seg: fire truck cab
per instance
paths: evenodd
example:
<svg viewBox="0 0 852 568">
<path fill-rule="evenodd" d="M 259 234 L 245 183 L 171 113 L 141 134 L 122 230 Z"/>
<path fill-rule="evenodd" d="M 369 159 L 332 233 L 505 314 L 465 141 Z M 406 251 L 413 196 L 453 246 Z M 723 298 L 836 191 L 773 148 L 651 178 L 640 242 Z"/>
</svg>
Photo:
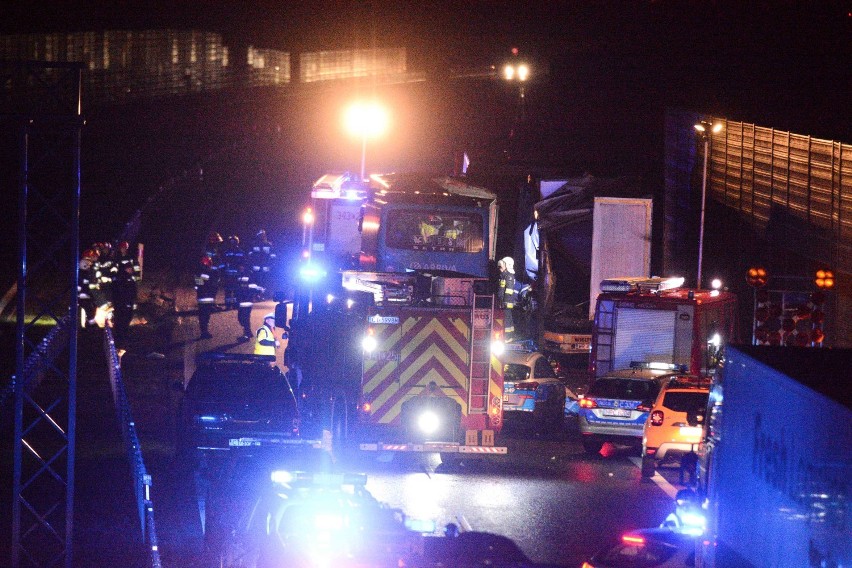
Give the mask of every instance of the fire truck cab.
<svg viewBox="0 0 852 568">
<path fill-rule="evenodd" d="M 711 374 L 721 354 L 721 348 L 736 338 L 737 300 L 735 294 L 722 290 L 689 289 L 682 287 L 683 278 L 651 278 L 632 277 L 602 280 L 601 291 L 596 302 L 591 346 L 590 373 L 592 381 L 610 371 L 629 368 L 633 362 L 673 364 L 684 367 L 688 374 Z"/>
</svg>

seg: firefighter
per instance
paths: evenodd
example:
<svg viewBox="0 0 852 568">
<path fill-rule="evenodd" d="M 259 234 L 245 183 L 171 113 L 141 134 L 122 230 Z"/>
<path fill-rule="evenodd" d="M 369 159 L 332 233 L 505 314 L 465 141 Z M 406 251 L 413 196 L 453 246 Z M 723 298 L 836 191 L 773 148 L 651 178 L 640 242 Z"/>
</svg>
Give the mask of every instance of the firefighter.
<svg viewBox="0 0 852 568">
<path fill-rule="evenodd" d="M 514 339 L 514 325 L 512 313 L 515 302 L 515 279 L 514 262 L 513 258 L 508 256 L 498 261 L 499 278 L 497 294 L 498 304 L 504 311 L 504 331 L 505 341 L 509 342 Z"/>
<path fill-rule="evenodd" d="M 105 242 L 94 243 L 92 248 L 98 256 L 93 265 L 95 286 L 91 288 L 95 309 L 93 316 L 94 322 L 101 328 L 112 325 L 113 304 L 112 299 L 112 289 L 113 277 L 112 270 L 113 264 L 111 243 Z"/>
<path fill-rule="evenodd" d="M 273 251 L 273 245 L 268 239 L 265 229 L 260 229 L 256 235 L 250 251 L 248 255 L 253 275 L 257 284 L 264 288 L 269 288 L 272 268 L 276 259 L 276 255 Z"/>
<path fill-rule="evenodd" d="M 137 293 L 137 283 L 141 278 L 141 270 L 136 258 L 130 251 L 130 244 L 126 241 L 122 241 L 116 246 L 115 254 L 111 268 L 112 292 L 114 311 L 114 324 L 116 341 L 126 341 L 130 325 L 136 305 Z"/>
<path fill-rule="evenodd" d="M 253 281 L 252 274 L 250 270 L 244 262 L 238 268 L 238 274 L 237 278 L 238 286 L 236 293 L 237 309 L 237 315 L 238 321 L 243 328 L 243 334 L 239 339 L 242 341 L 247 341 L 253 338 L 253 334 L 250 320 L 253 304 L 256 297 L 264 292 L 263 288 Z"/>
<path fill-rule="evenodd" d="M 227 240 L 227 244 L 222 254 L 222 264 L 223 268 L 222 279 L 222 283 L 225 295 L 225 309 L 232 309 L 237 307 L 237 293 L 240 286 L 239 280 L 240 276 L 240 272 L 245 265 L 245 255 L 240 245 L 240 238 L 236 235 L 230 235 Z M 249 338 L 252 334 L 249 330 Z"/>
<path fill-rule="evenodd" d="M 82 255 L 79 262 L 78 281 L 78 300 L 80 312 L 80 325 L 85 328 L 89 324 L 95 322 L 91 319 L 94 318 L 96 309 L 95 296 L 95 291 L 98 287 L 98 283 L 95 275 L 95 265 L 98 257 L 97 252 L 93 249 L 87 249 Z"/>
<path fill-rule="evenodd" d="M 195 278 L 195 287 L 197 298 L 199 327 L 200 331 L 199 339 L 210 339 L 212 336 L 209 331 L 209 324 L 215 304 L 216 295 L 218 288 L 218 271 L 213 259 L 210 255 L 206 254 L 200 259 Z"/>
<path fill-rule="evenodd" d="M 256 340 L 254 348 L 254 354 L 259 355 L 276 355 L 276 349 L 280 346 L 280 342 L 274 336 L 276 318 L 274 313 L 269 313 L 264 316 L 262 326 L 256 331 Z"/>
</svg>

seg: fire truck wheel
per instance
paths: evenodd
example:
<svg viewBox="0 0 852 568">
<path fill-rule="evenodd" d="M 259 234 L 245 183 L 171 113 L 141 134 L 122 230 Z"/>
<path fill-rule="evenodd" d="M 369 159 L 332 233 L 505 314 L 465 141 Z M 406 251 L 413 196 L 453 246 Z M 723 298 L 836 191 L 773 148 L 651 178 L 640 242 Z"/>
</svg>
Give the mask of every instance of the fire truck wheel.
<svg viewBox="0 0 852 568">
<path fill-rule="evenodd" d="M 590 436 L 585 436 L 582 440 L 583 447 L 586 453 L 592 455 L 599 454 L 603 444 L 600 440 Z"/>
</svg>

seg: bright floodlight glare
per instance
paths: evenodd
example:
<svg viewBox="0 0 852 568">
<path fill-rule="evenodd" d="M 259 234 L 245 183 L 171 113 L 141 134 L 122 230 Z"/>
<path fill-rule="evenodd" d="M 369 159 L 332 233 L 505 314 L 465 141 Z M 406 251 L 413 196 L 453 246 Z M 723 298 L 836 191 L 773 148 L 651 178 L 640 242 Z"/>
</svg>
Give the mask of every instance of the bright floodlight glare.
<svg viewBox="0 0 852 568">
<path fill-rule="evenodd" d="M 514 66 L 510 65 L 506 65 L 504 68 L 504 78 L 509 81 L 514 80 L 515 70 Z"/>
<path fill-rule="evenodd" d="M 716 278 L 711 281 L 711 285 L 712 289 L 717 290 L 721 289 L 722 285 L 722 283 L 721 279 L 717 278 Z"/>
<path fill-rule="evenodd" d="M 355 103 L 347 109 L 345 116 L 345 123 L 348 130 L 353 136 L 364 138 L 370 138 L 378 136 L 384 133 L 388 129 L 389 119 L 387 111 L 381 106 L 373 101 L 369 103 Z"/>
<path fill-rule="evenodd" d="M 712 132 L 714 133 L 718 133 L 723 129 L 723 125 L 720 121 L 719 123 L 715 123 L 712 127 Z"/>
<path fill-rule="evenodd" d="M 721 336 L 717 333 L 716 332 L 708 341 L 708 343 L 712 345 L 716 348 L 718 349 L 720 347 L 721 343 Z"/>
<path fill-rule="evenodd" d="M 438 415 L 431 411 L 423 411 L 418 417 L 418 426 L 423 433 L 428 434 L 432 434 L 438 429 L 440 422 Z"/>
<path fill-rule="evenodd" d="M 293 481 L 293 475 L 289 471 L 281 470 L 276 470 L 271 473 L 270 477 L 272 482 L 278 484 L 287 484 Z"/>
<path fill-rule="evenodd" d="M 706 131 L 706 129 L 703 124 L 695 124 L 694 126 L 695 130 L 702 133 Z"/>
<path fill-rule="evenodd" d="M 502 355 L 505 351 L 505 343 L 499 340 L 494 340 L 491 345 L 491 351 L 493 355 L 498 356 Z"/>
<path fill-rule="evenodd" d="M 314 216 L 311 208 L 307 208 L 304 213 L 303 216 L 303 223 L 307 225 L 309 225 L 313 224 L 314 220 Z"/>
<path fill-rule="evenodd" d="M 522 64 L 518 66 L 517 73 L 519 81 L 527 81 L 529 74 L 529 68 L 526 64 Z"/>
<path fill-rule="evenodd" d="M 377 339 L 372 335 L 366 335 L 362 341 L 362 347 L 365 352 L 370 353 L 374 351 L 377 347 Z"/>
<path fill-rule="evenodd" d="M 350 298 L 348 298 L 346 304 L 348 309 L 351 309 L 354 304 L 354 300 Z"/>
<path fill-rule="evenodd" d="M 327 303 L 330 304 L 334 301 L 335 298 L 331 293 L 327 294 L 326 299 Z"/>
</svg>

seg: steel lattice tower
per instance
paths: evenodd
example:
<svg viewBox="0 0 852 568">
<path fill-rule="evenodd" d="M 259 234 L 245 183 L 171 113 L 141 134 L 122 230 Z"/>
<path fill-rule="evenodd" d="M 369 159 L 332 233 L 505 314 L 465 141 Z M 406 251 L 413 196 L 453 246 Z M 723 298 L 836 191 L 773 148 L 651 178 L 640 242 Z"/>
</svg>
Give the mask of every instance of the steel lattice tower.
<svg viewBox="0 0 852 568">
<path fill-rule="evenodd" d="M 72 566 L 77 346 L 77 287 L 79 246 L 80 160 L 82 122 L 80 85 L 82 65 L 73 63 L 16 62 L 0 64 L 0 122 L 6 139 L 15 147 L 17 174 L 19 268 L 17 286 L 14 462 L 11 566 Z"/>
</svg>

